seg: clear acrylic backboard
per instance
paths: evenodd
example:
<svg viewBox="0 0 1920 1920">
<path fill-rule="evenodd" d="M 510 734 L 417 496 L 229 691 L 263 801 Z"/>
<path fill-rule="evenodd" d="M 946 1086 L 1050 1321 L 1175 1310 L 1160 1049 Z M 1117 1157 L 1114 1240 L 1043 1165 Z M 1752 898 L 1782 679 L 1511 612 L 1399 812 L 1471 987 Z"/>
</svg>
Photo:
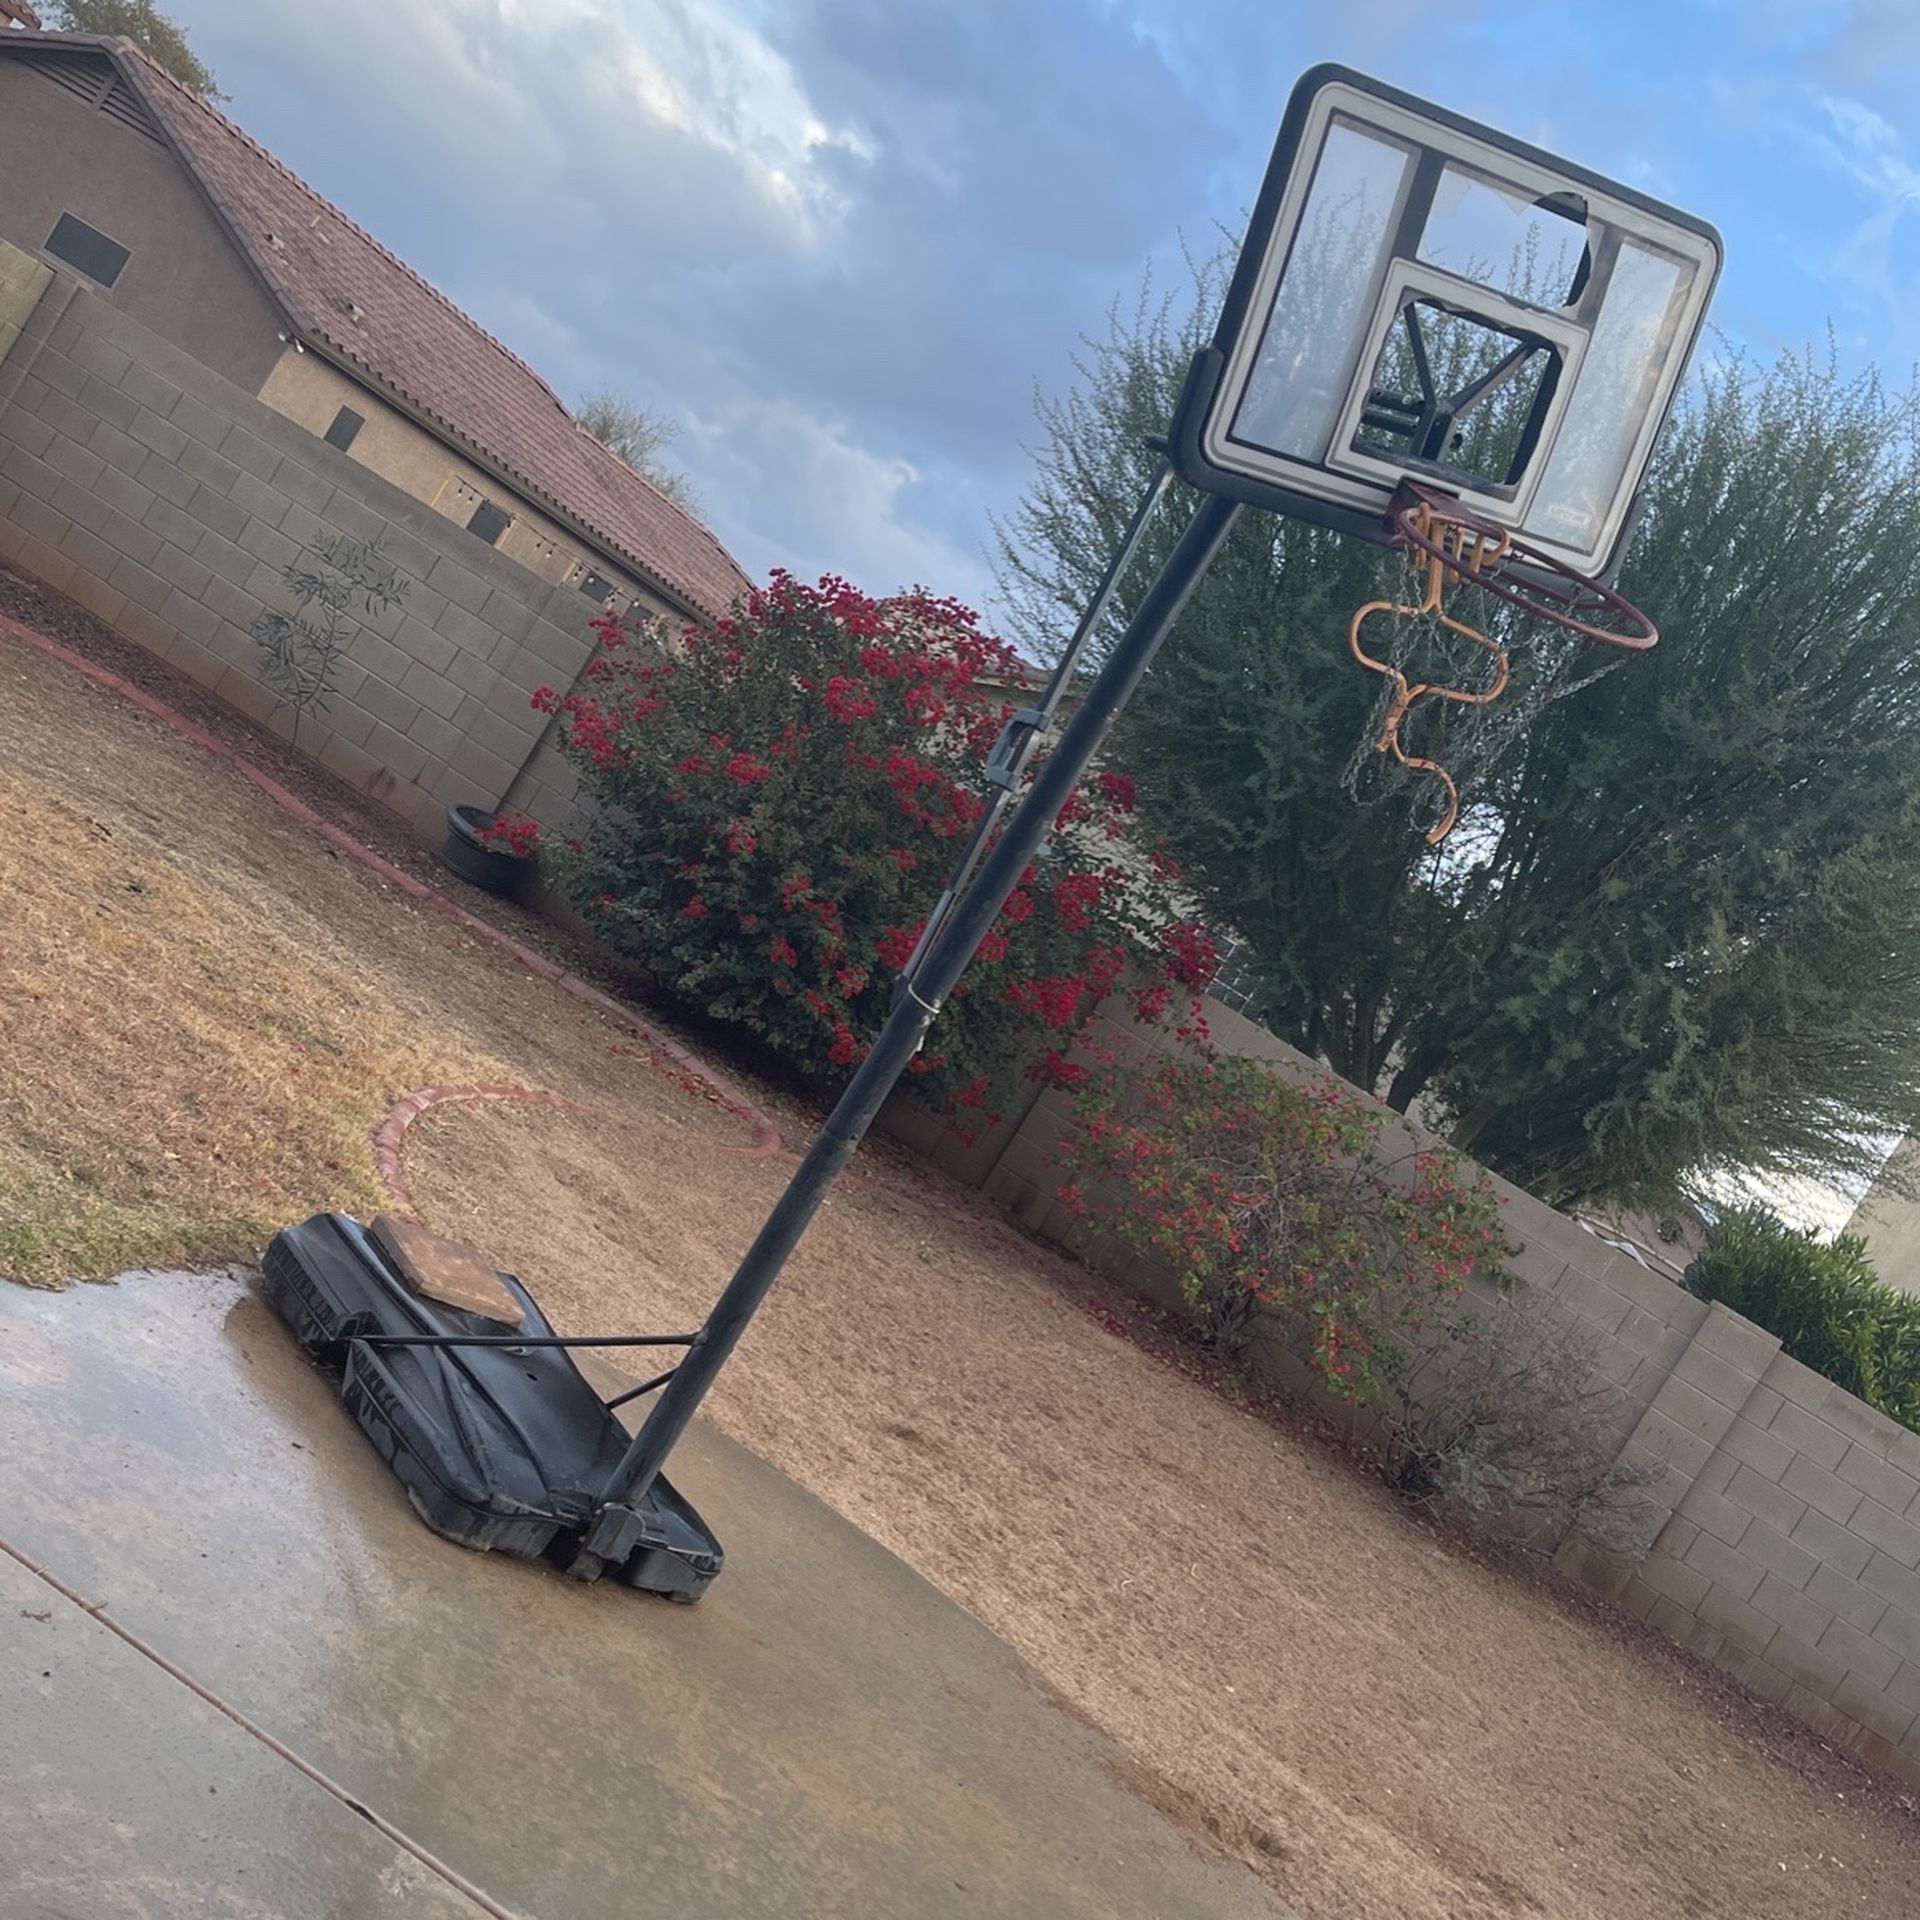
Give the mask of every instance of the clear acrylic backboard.
<svg viewBox="0 0 1920 1920">
<path fill-rule="evenodd" d="M 1319 66 L 1296 85 L 1212 345 L 1197 358 L 1173 427 L 1174 458 L 1185 479 L 1208 490 L 1380 541 L 1393 537 L 1387 509 L 1405 480 L 1451 495 L 1471 519 L 1517 536 L 1556 568 L 1604 581 L 1616 570 L 1648 461 L 1684 374 L 1721 266 L 1721 244 L 1712 226 L 1631 189 L 1343 68 Z"/>
</svg>

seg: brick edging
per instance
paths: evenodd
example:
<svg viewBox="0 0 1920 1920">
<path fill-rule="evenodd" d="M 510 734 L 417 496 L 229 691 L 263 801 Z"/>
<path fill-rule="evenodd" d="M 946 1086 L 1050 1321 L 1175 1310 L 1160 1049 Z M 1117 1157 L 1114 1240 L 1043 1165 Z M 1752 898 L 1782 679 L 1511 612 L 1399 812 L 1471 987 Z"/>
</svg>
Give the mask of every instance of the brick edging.
<svg viewBox="0 0 1920 1920">
<path fill-rule="evenodd" d="M 597 1112 L 592 1106 L 541 1090 L 514 1087 L 478 1086 L 470 1087 L 429 1087 L 416 1090 L 395 1101 L 371 1136 L 376 1176 L 391 1202 L 404 1213 L 417 1213 L 403 1171 L 401 1151 L 407 1129 L 425 1112 L 439 1104 L 513 1100 L 581 1113 Z"/>
</svg>

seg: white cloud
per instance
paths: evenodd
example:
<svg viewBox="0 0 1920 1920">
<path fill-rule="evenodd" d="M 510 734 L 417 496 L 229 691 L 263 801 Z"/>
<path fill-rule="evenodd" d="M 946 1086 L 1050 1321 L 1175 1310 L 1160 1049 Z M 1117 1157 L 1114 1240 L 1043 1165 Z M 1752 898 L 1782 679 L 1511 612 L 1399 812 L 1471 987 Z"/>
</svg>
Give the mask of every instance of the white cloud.
<svg viewBox="0 0 1920 1920">
<path fill-rule="evenodd" d="M 835 150 L 860 161 L 874 158 L 872 140 L 852 125 L 830 126 L 813 104 L 790 63 L 737 14 L 711 0 L 572 0 L 587 32 L 603 37 L 606 57 L 590 71 L 591 86 L 618 112 L 634 107 L 658 125 L 729 157 L 749 180 L 804 227 L 844 210 L 844 199 L 818 163 Z M 518 0 L 515 11 L 548 17 L 548 9 Z"/>
<path fill-rule="evenodd" d="M 1163 65 L 1108 17 L 1107 0 L 972 0 L 928 9 L 887 0 L 346 0 L 297 8 L 245 0 L 180 0 L 250 130 L 523 355 L 566 397 L 607 385 L 683 424 L 671 458 L 690 478 L 704 515 L 750 570 L 840 571 L 881 592 L 914 581 L 985 602 L 993 585 L 977 544 L 1018 479 L 1032 373 L 1061 376 L 1072 340 L 1193 204 L 1220 141 Z"/>
<path fill-rule="evenodd" d="M 1857 99 L 1821 93 L 1814 103 L 1826 126 L 1807 130 L 1806 140 L 1818 158 L 1865 195 L 1870 210 L 1851 224 L 1823 260 L 1822 271 L 1853 305 L 1863 299 L 1883 305 L 1904 321 L 1910 310 L 1911 276 L 1900 267 L 1897 250 L 1904 222 L 1920 208 L 1920 170 L 1910 158 L 1905 137 L 1882 116 Z"/>
<path fill-rule="evenodd" d="M 1885 118 L 1858 100 L 1822 94 L 1817 103 L 1832 124 L 1834 137 L 1825 144 L 1838 163 L 1862 185 L 1888 200 L 1910 203 L 1920 198 L 1920 174 L 1906 158 L 1903 137 Z"/>
<path fill-rule="evenodd" d="M 710 239 L 740 228 L 742 238 L 810 248 L 845 209 L 838 169 L 872 160 L 875 146 L 862 129 L 819 110 L 790 62 L 727 0 L 335 0 L 332 6 L 232 20 L 232 34 L 284 59 L 289 41 L 316 67 L 352 71 L 357 90 L 379 92 L 385 107 L 426 132 L 494 196 L 523 200 L 562 195 L 670 207 L 678 199 L 696 200 Z M 737 205 L 729 212 L 715 187 L 728 179 Z"/>
<path fill-rule="evenodd" d="M 727 503 L 714 514 L 715 529 L 753 573 L 781 564 L 802 575 L 820 570 L 820 555 L 832 556 L 830 565 L 870 591 L 882 593 L 919 583 L 983 606 L 994 586 L 984 559 L 910 517 L 923 476 L 911 461 L 861 445 L 843 423 L 819 418 L 792 401 L 739 398 L 689 422 L 677 450 L 696 473 L 703 495 Z"/>
</svg>

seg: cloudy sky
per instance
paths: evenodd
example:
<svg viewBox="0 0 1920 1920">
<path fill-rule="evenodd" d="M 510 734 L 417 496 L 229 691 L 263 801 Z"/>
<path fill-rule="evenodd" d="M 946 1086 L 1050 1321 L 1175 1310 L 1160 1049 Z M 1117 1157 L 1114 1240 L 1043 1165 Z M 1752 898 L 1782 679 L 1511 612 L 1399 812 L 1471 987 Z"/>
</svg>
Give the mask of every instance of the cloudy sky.
<svg viewBox="0 0 1920 1920">
<path fill-rule="evenodd" d="M 1764 354 L 1833 332 L 1849 364 L 1872 359 L 1902 377 L 1920 355 L 1920 5 L 1914 0 L 1615 0 L 1611 6 L 1453 0 L 1442 10 L 1395 0 L 609 0 L 167 0 L 248 130 L 525 356 L 567 397 L 609 383 L 682 423 L 676 452 L 711 523 L 749 569 L 839 570 L 878 590 L 912 581 L 988 602 L 990 521 L 1024 485 L 1034 386 L 1064 383 L 1075 338 L 1150 271 L 1177 285 L 1183 236 L 1203 246 L 1250 205 L 1291 80 L 1316 60 L 1340 59 L 1679 202 L 1721 226 L 1730 258 L 1716 319 L 1730 337 Z"/>
</svg>

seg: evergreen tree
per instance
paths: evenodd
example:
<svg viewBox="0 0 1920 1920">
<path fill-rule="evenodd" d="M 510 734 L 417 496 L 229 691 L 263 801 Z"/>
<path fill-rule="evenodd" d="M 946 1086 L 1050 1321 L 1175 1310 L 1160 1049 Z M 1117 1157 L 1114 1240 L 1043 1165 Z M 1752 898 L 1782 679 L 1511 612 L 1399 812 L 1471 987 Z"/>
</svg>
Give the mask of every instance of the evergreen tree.
<svg viewBox="0 0 1920 1920">
<path fill-rule="evenodd" d="M 1123 723 L 1116 752 L 1140 778 L 1141 807 L 1177 851 L 1206 914 L 1247 941 L 1263 972 L 1269 1025 L 1402 1110 L 1419 1097 L 1468 1152 L 1551 1197 L 1663 1197 L 1710 1169 L 1831 1175 L 1874 1165 L 1870 1136 L 1920 1125 L 1920 464 L 1911 403 L 1808 357 L 1764 371 L 1723 361 L 1693 384 L 1662 446 L 1622 585 L 1660 624 L 1662 645 L 1544 710 L 1506 745 L 1442 853 L 1429 850 L 1402 796 L 1355 805 L 1340 780 L 1373 712 L 1379 684 L 1346 654 L 1346 622 L 1360 602 L 1410 576 L 1378 551 L 1259 513 L 1244 517 Z M 1089 345 L 1074 392 L 1040 404 L 1044 441 L 1030 492 L 1002 533 L 1003 582 L 1028 649 L 1058 641 L 1151 467 L 1192 344 L 1217 302 L 1217 280 L 1203 271 L 1194 304 L 1143 305 Z M 1160 552 L 1177 532 L 1178 508 L 1157 535 Z"/>
</svg>

